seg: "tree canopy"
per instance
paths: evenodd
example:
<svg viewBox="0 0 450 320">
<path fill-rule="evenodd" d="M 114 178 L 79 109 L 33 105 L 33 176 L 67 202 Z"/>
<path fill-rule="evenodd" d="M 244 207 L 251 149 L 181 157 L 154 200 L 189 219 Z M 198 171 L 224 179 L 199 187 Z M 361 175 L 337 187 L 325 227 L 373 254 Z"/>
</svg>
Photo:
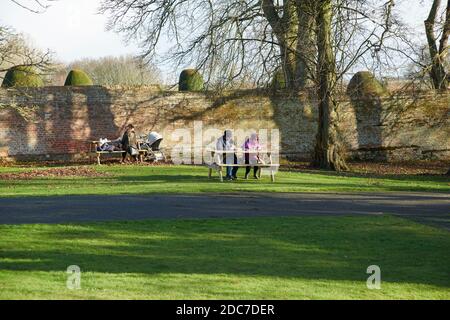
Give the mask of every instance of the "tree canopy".
<svg viewBox="0 0 450 320">
<path fill-rule="evenodd" d="M 264 86 L 270 83 L 277 70 L 281 70 L 285 80 L 287 89 L 297 90 L 314 85 L 317 74 L 317 52 L 316 31 L 317 0 L 271 0 L 231 1 L 175 0 L 171 1 L 155 0 L 103 0 L 99 11 L 109 16 L 108 28 L 123 34 L 128 40 L 140 42 L 144 59 L 150 60 L 161 56 L 160 49 L 163 44 L 172 44 L 163 59 L 177 65 L 191 65 L 202 71 L 208 84 L 214 83 L 225 86 L 228 82 L 251 81 L 257 86 Z M 387 62 L 389 57 L 401 53 L 399 42 L 392 40 L 400 33 L 401 25 L 393 18 L 392 11 L 393 1 L 380 2 L 373 0 L 332 0 L 333 20 L 331 26 L 336 58 L 336 66 L 339 73 L 346 73 L 357 63 L 363 64 Z M 382 45 L 390 41 L 389 46 Z M 388 49 L 393 49 L 387 54 Z"/>
</svg>

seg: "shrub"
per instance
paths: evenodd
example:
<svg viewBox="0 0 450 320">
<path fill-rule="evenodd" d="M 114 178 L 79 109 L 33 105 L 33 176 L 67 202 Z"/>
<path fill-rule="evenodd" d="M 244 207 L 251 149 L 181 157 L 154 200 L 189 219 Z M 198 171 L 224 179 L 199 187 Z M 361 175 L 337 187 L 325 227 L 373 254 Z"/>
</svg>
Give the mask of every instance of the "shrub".
<svg viewBox="0 0 450 320">
<path fill-rule="evenodd" d="M 368 98 L 377 96 L 381 96 L 385 94 L 387 90 L 382 84 L 371 72 L 367 71 L 362 71 L 355 74 L 352 79 L 351 79 L 347 88 L 347 92 L 351 98 Z"/>
<path fill-rule="evenodd" d="M 27 66 L 16 66 L 18 67 L 13 67 L 8 70 L 3 80 L 2 87 L 6 88 L 11 87 L 40 87 L 44 85 L 42 78 L 37 74 L 34 68 Z"/>
<path fill-rule="evenodd" d="M 93 83 L 89 76 L 83 71 L 78 69 L 74 69 L 69 72 L 64 85 L 67 86 L 89 86 L 93 85 Z"/>
<path fill-rule="evenodd" d="M 204 86 L 204 82 L 203 78 L 199 72 L 195 69 L 186 69 L 181 72 L 179 80 L 179 91 L 199 91 L 203 90 Z"/>
<path fill-rule="evenodd" d="M 271 86 L 273 90 L 282 90 L 286 89 L 286 81 L 284 73 L 282 69 L 280 68 L 275 71 L 272 81 Z"/>
</svg>

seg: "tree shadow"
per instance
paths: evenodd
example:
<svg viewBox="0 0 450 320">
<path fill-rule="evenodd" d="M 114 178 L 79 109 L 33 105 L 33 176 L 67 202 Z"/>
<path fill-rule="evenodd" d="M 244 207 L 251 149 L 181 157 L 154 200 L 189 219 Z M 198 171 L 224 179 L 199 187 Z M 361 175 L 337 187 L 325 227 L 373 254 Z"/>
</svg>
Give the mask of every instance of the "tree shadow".
<svg viewBox="0 0 450 320">
<path fill-rule="evenodd" d="M 42 128 L 42 123 L 37 120 L 44 113 L 39 108 L 32 103 L 34 97 L 39 88 L 12 88 L 5 90 L 8 98 L 6 102 L 7 107 L 0 110 L 2 121 L 7 124 L 6 129 L 1 138 L 1 146 L 3 150 L 0 155 L 14 160 L 26 160 L 30 158 L 30 154 L 32 155 L 41 150 L 46 150 L 46 144 L 41 144 Z"/>
<path fill-rule="evenodd" d="M 0 118 L 7 123 L 14 123 L 14 127 L 10 127 L 6 130 L 2 132 L 0 146 L 0 157 L 7 157 L 13 159 L 21 159 L 21 154 L 26 151 L 22 146 L 20 140 L 26 139 L 26 135 L 22 133 L 27 131 L 27 123 L 23 118 L 17 111 L 11 110 L 0 110 Z"/>
<path fill-rule="evenodd" d="M 280 171 L 283 172 L 301 173 L 324 176 L 339 177 L 350 177 L 370 179 L 385 180 L 413 181 L 445 182 L 450 181 L 450 178 L 444 174 L 412 174 L 408 173 L 402 174 L 394 174 L 378 173 L 380 174 L 369 172 L 370 173 L 360 172 L 339 172 L 328 170 L 323 169 L 307 168 L 296 169 L 280 167 Z"/>
<path fill-rule="evenodd" d="M 324 191 L 355 191 L 359 190 L 366 191 L 370 190 L 377 191 L 423 191 L 446 192 L 441 184 L 449 181 L 448 176 L 409 176 L 405 175 L 397 176 L 369 176 L 356 174 L 312 171 L 305 174 L 318 177 L 306 179 L 302 174 L 287 176 L 281 171 L 277 176 L 277 182 L 271 183 L 268 177 L 263 176 L 262 180 L 256 181 L 243 179 L 242 173 L 237 181 L 221 183 L 216 173 L 209 180 L 206 168 L 204 173 L 193 174 L 180 171 L 179 173 L 171 171 L 166 173 L 151 172 L 147 175 L 132 174 L 122 175 L 106 175 L 102 177 L 86 178 L 81 177 L 59 178 L 35 178 L 30 180 L 0 181 L 0 186 L 2 185 L 19 188 L 23 187 L 40 187 L 47 188 L 52 185 L 68 189 L 85 185 L 92 189 L 93 194 L 98 193 L 93 189 L 107 185 L 113 188 L 123 186 L 123 193 L 134 193 L 143 194 L 159 190 L 163 193 L 167 189 L 177 193 L 192 192 L 192 190 L 185 189 L 200 183 L 227 189 L 231 192 L 242 192 L 247 190 L 255 192 L 268 190 L 284 192 L 301 192 L 306 190 L 319 192 Z M 138 193 L 134 188 L 132 192 L 127 192 L 127 186 L 138 184 L 144 186 Z M 430 182 L 430 185 L 411 185 L 415 182 Z M 385 180 L 391 180 L 406 183 L 400 186 Z M 67 194 L 75 194 L 80 193 L 75 188 L 73 193 L 68 190 Z M 361 178 L 361 180 L 350 181 L 346 178 Z M 195 188 L 194 192 L 201 192 Z M 183 183 L 183 187 L 178 186 Z"/>
<path fill-rule="evenodd" d="M 115 122 L 115 117 L 112 110 L 112 98 L 109 90 L 101 86 L 90 86 L 86 87 L 73 87 L 73 90 L 77 90 L 77 93 L 84 96 L 85 103 L 82 103 L 76 106 L 78 110 L 79 114 L 78 118 L 74 120 L 73 126 L 75 126 L 72 140 L 77 144 L 76 153 L 81 153 L 83 158 L 90 150 L 89 141 L 99 140 L 101 138 L 107 138 L 113 140 L 119 137 L 120 133 L 120 129 Z M 86 129 L 82 125 L 87 125 Z M 78 122 L 81 126 L 77 126 Z"/>
<path fill-rule="evenodd" d="M 318 115 L 317 104 L 310 91 L 304 91 L 298 95 L 294 95 L 282 92 L 270 94 L 270 99 L 273 110 L 273 118 L 280 135 L 280 144 L 279 149 L 282 156 L 291 161 L 312 161 L 318 125 L 317 120 Z"/>
<path fill-rule="evenodd" d="M 36 107 L 32 114 L 32 119 L 26 119 L 16 111 L 9 112 L 7 122 L 14 125 L 6 139 L 5 143 L 10 151 L 9 157 L 19 161 L 41 160 L 76 160 L 85 159 L 89 149 L 89 140 L 96 140 L 101 137 L 118 137 L 119 130 L 115 123 L 115 118 L 111 109 L 112 100 L 108 89 L 99 86 L 77 87 L 66 86 L 68 87 L 47 87 L 35 89 L 29 88 L 22 94 L 18 94 L 12 101 L 17 101 L 20 106 Z"/>
<path fill-rule="evenodd" d="M 349 96 L 355 112 L 358 143 L 358 148 L 354 156 L 357 159 L 375 161 L 388 161 L 387 149 L 384 145 L 383 136 L 385 125 L 383 122 L 383 109 L 381 96 L 370 96 L 368 97 L 354 94 Z"/>
<path fill-rule="evenodd" d="M 73 223 L 67 231 L 66 226 L 57 226 L 51 231 L 31 231 L 28 237 L 22 242 L 2 248 L 1 270 L 25 271 L 63 271 L 71 264 L 79 265 L 84 272 L 158 274 L 162 273 L 185 274 L 218 274 L 252 276 L 267 276 L 280 278 L 360 281 L 363 286 L 367 278 L 366 270 L 369 265 L 376 264 L 383 269 L 383 282 L 411 283 L 450 287 L 450 279 L 447 268 L 450 262 L 450 257 L 447 249 L 450 244 L 448 236 L 418 227 L 414 228 L 400 220 L 386 217 L 375 220 L 347 218 L 333 219 L 317 218 L 294 218 L 232 219 L 209 222 L 205 220 L 168 222 L 135 222 L 100 224 L 90 224 L 87 230 L 75 231 L 69 229 L 82 229 L 87 225 Z M 35 249 L 29 250 L 34 243 L 40 243 Z"/>
</svg>

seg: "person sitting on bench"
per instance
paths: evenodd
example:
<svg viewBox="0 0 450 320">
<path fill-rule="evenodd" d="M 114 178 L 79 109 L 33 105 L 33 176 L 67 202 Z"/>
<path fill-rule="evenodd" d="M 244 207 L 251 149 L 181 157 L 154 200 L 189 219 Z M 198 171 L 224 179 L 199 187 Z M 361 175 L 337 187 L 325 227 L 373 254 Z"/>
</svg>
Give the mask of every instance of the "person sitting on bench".
<svg viewBox="0 0 450 320">
<path fill-rule="evenodd" d="M 252 133 L 250 137 L 251 138 L 247 138 L 243 146 L 243 150 L 248 152 L 249 151 L 256 151 L 255 153 L 251 152 L 252 153 L 245 153 L 245 164 L 248 165 L 253 165 L 254 170 L 254 174 L 253 174 L 255 179 L 259 179 L 257 174 L 259 169 L 257 165 L 258 163 L 262 163 L 262 160 L 261 160 L 257 151 L 261 150 L 261 146 L 259 142 L 259 137 L 256 133 Z M 251 166 L 247 166 L 246 168 L 245 179 L 248 179 L 248 176 L 251 170 Z"/>
<path fill-rule="evenodd" d="M 122 149 L 118 146 L 117 145 L 117 141 L 109 141 L 108 139 L 104 138 L 100 138 L 97 144 L 97 148 L 96 150 L 100 152 L 110 152 L 119 151 Z"/>
<path fill-rule="evenodd" d="M 235 144 L 232 138 L 232 130 L 226 130 L 223 136 L 218 139 L 216 145 L 216 150 L 225 151 L 233 151 L 236 149 Z M 223 153 L 223 164 L 237 164 L 237 157 L 235 153 L 229 152 L 227 153 Z M 237 180 L 237 172 L 239 168 L 237 167 L 228 166 L 226 169 L 226 180 Z"/>
</svg>

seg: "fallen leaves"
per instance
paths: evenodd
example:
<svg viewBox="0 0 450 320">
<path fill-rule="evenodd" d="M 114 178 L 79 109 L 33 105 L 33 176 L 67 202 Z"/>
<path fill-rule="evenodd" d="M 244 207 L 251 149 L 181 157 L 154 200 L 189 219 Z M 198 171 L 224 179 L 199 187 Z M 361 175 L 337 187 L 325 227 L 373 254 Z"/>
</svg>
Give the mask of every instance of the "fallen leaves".
<svg viewBox="0 0 450 320">
<path fill-rule="evenodd" d="M 348 163 L 350 169 L 349 173 L 357 174 L 384 175 L 443 175 L 450 169 L 450 163 L 446 161 L 440 161 L 437 160 L 433 161 L 398 162 L 385 162 L 353 161 Z M 307 162 L 283 162 L 280 170 L 293 171 L 314 172 L 319 171 L 313 167 Z"/>
<path fill-rule="evenodd" d="M 5 173 L 0 174 L 0 180 L 26 180 L 42 178 L 75 177 L 99 177 L 108 176 L 109 174 L 96 171 L 94 168 L 83 166 L 73 166 L 69 167 L 59 167 L 44 169 L 36 169 L 24 171 L 23 172 Z"/>
</svg>

